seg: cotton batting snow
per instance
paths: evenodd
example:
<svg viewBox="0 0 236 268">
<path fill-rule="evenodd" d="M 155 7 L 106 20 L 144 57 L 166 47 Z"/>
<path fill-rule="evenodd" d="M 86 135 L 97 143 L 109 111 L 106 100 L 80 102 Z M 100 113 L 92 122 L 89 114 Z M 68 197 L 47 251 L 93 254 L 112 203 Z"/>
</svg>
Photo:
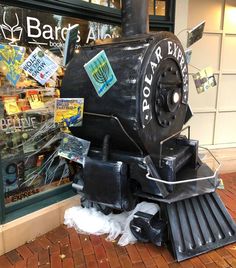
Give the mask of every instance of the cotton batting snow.
<svg viewBox="0 0 236 268">
<path fill-rule="evenodd" d="M 68 227 L 73 227 L 80 233 L 84 233 L 97 235 L 108 234 L 107 240 L 111 241 L 116 239 L 121 233 L 122 235 L 117 243 L 121 246 L 124 246 L 131 243 L 135 243 L 137 241 L 131 232 L 129 227 L 130 223 L 133 218 L 134 214 L 138 211 L 145 212 L 149 214 L 154 215 L 159 211 L 159 207 L 157 204 L 145 202 L 141 202 L 136 206 L 134 210 L 127 212 L 123 212 L 119 214 L 113 214 L 105 215 L 94 208 L 83 208 L 80 206 L 73 207 L 65 211 L 64 220 L 64 224 Z"/>
</svg>

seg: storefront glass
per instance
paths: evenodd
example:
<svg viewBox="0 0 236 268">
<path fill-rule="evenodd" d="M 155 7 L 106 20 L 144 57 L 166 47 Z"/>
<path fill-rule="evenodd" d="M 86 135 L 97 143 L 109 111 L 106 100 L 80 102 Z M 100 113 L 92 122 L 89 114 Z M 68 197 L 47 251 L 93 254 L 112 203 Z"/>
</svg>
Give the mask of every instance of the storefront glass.
<svg viewBox="0 0 236 268">
<path fill-rule="evenodd" d="M 120 9 L 121 7 L 121 1 L 119 0 L 111 0 L 110 3 L 110 7 Z"/>
<path fill-rule="evenodd" d="M 108 0 L 91 0 L 91 3 L 96 4 L 98 4 L 104 6 L 108 6 Z"/>
<path fill-rule="evenodd" d="M 6 204 L 17 202 L 42 192 L 53 190 L 66 184 L 70 184 L 78 170 L 79 166 L 58 156 L 57 151 L 61 138 L 59 125 L 54 124 L 54 113 L 53 108 L 55 98 L 60 97 L 60 88 L 64 70 L 60 67 L 47 83 L 43 86 L 20 69 L 20 65 L 38 46 L 60 66 L 63 55 L 63 51 L 67 29 L 75 24 L 79 24 L 76 48 L 87 44 L 99 38 L 101 39 L 119 36 L 120 30 L 118 26 L 110 25 L 37 11 L 9 6 L 0 5 L 0 126 L 1 170 L 2 170 L 3 190 Z"/>
<path fill-rule="evenodd" d="M 149 15 L 165 16 L 166 14 L 166 0 L 149 0 Z M 104 6 L 108 6 L 112 8 L 115 8 L 120 9 L 121 7 L 121 0 L 82 0 L 84 1 Z"/>
<path fill-rule="evenodd" d="M 160 16 L 165 16 L 166 14 L 166 1 L 156 1 L 155 10 L 155 15 Z"/>
<path fill-rule="evenodd" d="M 149 0 L 149 15 L 154 15 L 154 9 L 155 11 L 154 5 L 155 1 L 153 0 Z"/>
</svg>

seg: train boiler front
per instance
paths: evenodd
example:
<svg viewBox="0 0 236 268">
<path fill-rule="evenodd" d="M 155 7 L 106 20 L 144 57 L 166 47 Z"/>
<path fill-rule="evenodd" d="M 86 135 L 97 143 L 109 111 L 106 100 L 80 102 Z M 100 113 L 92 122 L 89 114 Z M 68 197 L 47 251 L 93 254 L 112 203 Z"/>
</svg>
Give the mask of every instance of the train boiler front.
<svg viewBox="0 0 236 268">
<path fill-rule="evenodd" d="M 170 242 L 174 256 L 180 261 L 210 250 L 236 241 L 236 227 L 215 191 L 217 184 L 217 174 L 199 159 L 198 152 L 198 141 L 191 140 L 188 135 L 181 135 L 182 129 L 192 115 L 188 105 L 188 69 L 183 48 L 176 36 L 168 32 L 148 33 L 148 1 L 140 0 L 123 0 L 122 5 L 122 38 L 116 39 L 98 40 L 92 45 L 81 48 L 68 65 L 62 85 L 61 98 L 84 98 L 84 112 L 83 127 L 71 128 L 72 135 L 91 141 L 91 145 L 89 153 L 85 160 L 82 174 L 77 183 L 77 187 L 88 204 L 96 205 L 103 211 L 114 209 L 122 211 L 133 209 L 137 203 L 143 200 L 158 203 L 161 209 L 154 217 L 146 213 L 137 213 L 130 226 L 133 233 L 140 241 L 150 241 L 157 245 Z M 96 92 L 83 66 L 101 51 L 105 51 L 117 80 L 115 84 L 101 97 Z"/>
</svg>

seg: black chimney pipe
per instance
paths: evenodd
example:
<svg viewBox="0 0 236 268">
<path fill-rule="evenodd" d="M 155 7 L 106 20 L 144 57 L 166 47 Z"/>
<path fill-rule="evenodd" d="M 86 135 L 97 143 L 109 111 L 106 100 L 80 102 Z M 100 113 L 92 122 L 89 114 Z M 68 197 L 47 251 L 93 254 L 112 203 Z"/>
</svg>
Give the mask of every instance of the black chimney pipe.
<svg viewBox="0 0 236 268">
<path fill-rule="evenodd" d="M 149 31 L 149 23 L 148 4 L 148 0 L 122 0 L 122 35 L 126 37 L 139 34 L 147 34 Z"/>
</svg>

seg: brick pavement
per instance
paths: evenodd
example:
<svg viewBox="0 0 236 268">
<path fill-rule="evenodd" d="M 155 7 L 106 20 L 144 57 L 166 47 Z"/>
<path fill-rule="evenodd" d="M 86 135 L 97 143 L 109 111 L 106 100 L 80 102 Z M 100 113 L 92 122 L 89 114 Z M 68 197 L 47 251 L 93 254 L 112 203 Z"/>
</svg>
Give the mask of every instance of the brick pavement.
<svg viewBox="0 0 236 268">
<path fill-rule="evenodd" d="M 151 244 L 146 244 L 138 243 L 134 245 L 129 245 L 125 247 L 120 247 L 114 242 L 107 242 L 104 236 L 82 235 L 78 235 L 74 229 L 69 229 L 64 226 L 60 226 L 52 231 L 0 257 L 0 268 L 75 268 L 81 268 L 85 267 L 92 268 L 119 268 L 117 267 L 127 268 L 131 267 L 138 268 L 150 268 L 154 267 L 161 268 L 215 268 L 220 267 L 225 268 L 232 267 L 236 267 L 236 243 L 210 252 L 180 263 L 176 263 L 168 249 L 163 247 L 158 248 Z M 218 191 L 226 206 L 233 218 L 236 219 L 236 173 L 227 174 L 220 176 L 224 179 L 225 189 Z"/>
</svg>

